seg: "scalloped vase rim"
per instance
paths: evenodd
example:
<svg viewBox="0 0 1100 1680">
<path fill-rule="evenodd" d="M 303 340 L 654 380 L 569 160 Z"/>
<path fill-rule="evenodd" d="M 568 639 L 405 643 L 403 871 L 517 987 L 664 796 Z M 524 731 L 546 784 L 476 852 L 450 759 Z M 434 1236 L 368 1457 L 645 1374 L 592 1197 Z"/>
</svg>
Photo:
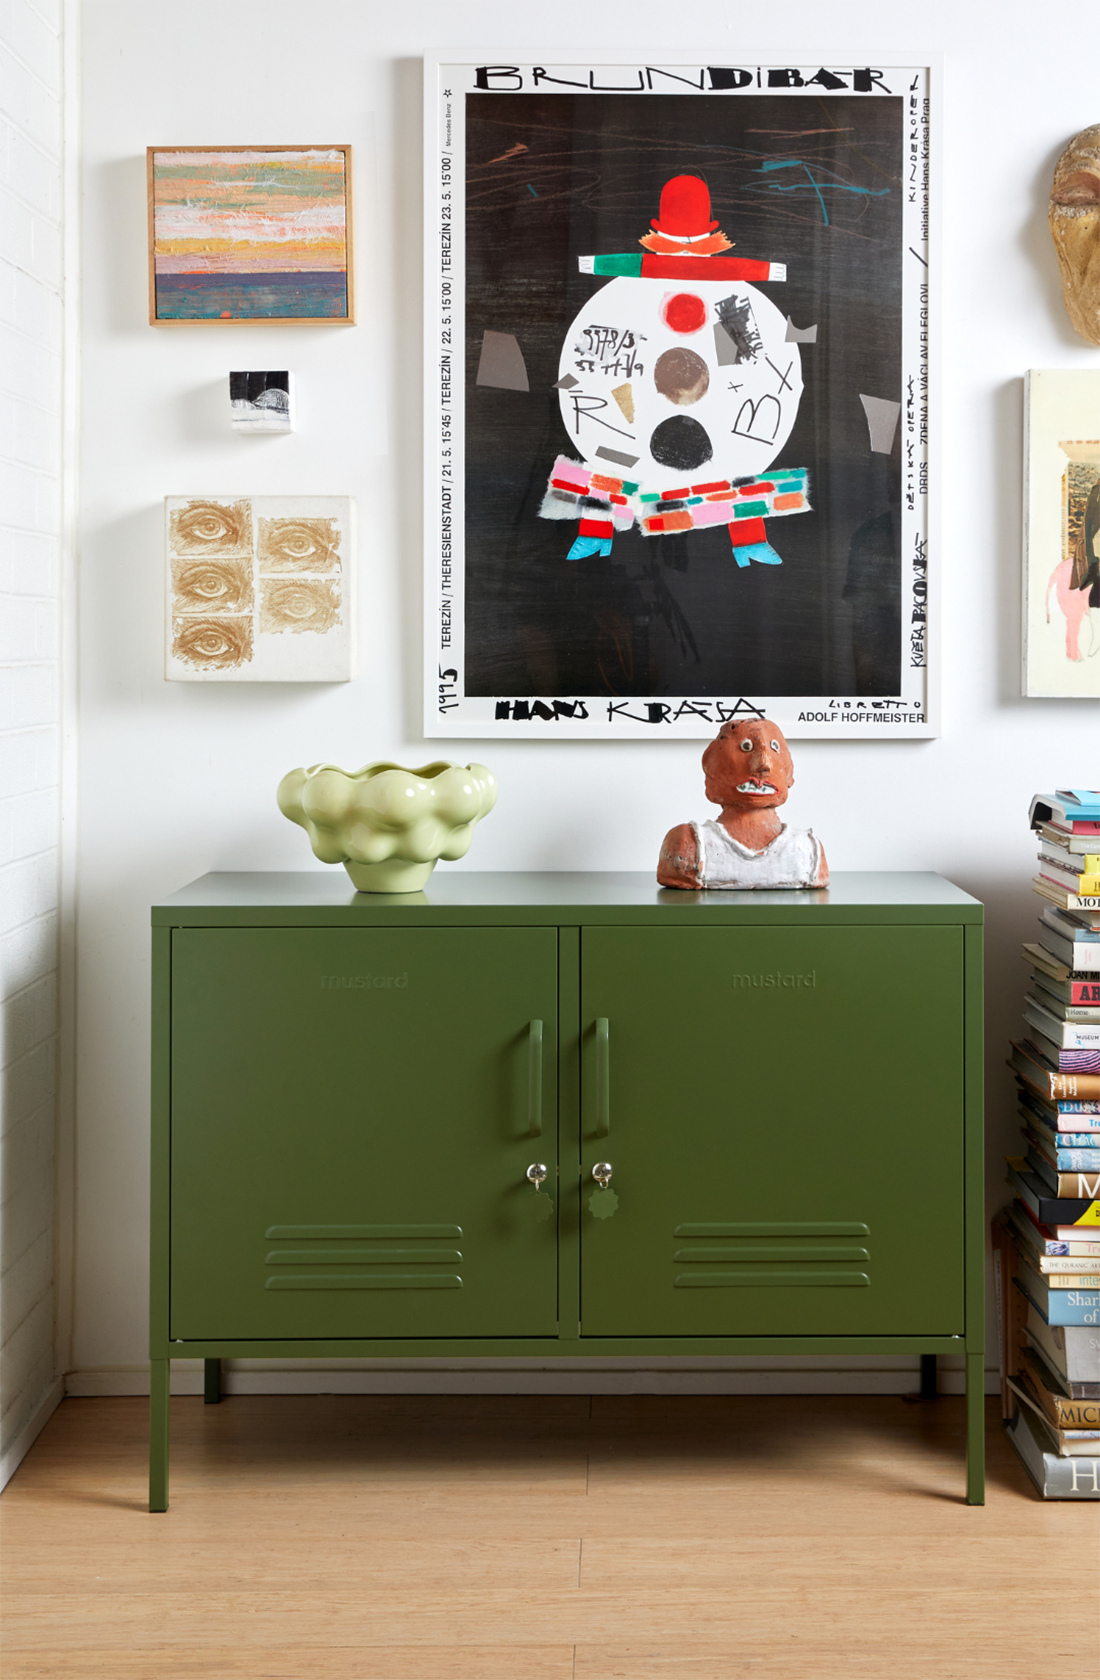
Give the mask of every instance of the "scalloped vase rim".
<svg viewBox="0 0 1100 1680">
<path fill-rule="evenodd" d="M 350 780 L 367 779 L 389 771 L 395 771 L 429 780 L 451 769 L 470 769 L 469 765 L 463 765 L 455 761 L 436 760 L 421 767 L 407 767 L 392 761 L 375 761 L 367 764 L 355 771 L 349 771 L 336 764 L 327 762 L 307 767 L 305 774 L 310 777 L 326 770 L 335 771 Z"/>
</svg>

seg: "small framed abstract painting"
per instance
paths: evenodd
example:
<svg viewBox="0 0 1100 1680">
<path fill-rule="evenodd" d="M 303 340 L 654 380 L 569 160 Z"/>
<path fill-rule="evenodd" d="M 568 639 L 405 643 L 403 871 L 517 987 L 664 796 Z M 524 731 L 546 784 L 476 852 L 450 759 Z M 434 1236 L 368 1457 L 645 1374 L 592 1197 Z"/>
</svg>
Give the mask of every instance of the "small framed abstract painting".
<svg viewBox="0 0 1100 1680">
<path fill-rule="evenodd" d="M 425 699 L 427 736 L 709 738 L 726 719 L 767 715 L 792 738 L 897 740 L 938 734 L 937 352 L 938 336 L 938 67 L 928 63 L 771 63 L 583 59 L 456 55 L 426 63 L 425 330 Z"/>
<path fill-rule="evenodd" d="M 1026 696 L 1100 698 L 1100 370 L 1030 370 L 1025 378 L 1023 645 L 1022 691 Z"/>
<path fill-rule="evenodd" d="M 341 682 L 354 677 L 355 627 L 354 500 L 337 496 L 178 496 L 165 498 L 166 574 L 166 679 L 178 681 Z"/>
<path fill-rule="evenodd" d="M 350 145 L 262 147 L 149 147 L 147 153 L 149 236 L 149 317 L 151 324 L 218 323 L 353 324 L 354 316 L 352 245 L 352 149 Z"/>
</svg>

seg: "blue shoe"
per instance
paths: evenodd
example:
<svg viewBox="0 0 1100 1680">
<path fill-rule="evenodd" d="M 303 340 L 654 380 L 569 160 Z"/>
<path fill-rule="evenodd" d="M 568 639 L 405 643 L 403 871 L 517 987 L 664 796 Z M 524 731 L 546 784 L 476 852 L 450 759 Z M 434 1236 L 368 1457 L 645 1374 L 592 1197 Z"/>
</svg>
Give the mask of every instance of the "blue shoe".
<svg viewBox="0 0 1100 1680">
<path fill-rule="evenodd" d="M 602 557 L 609 557 L 612 545 L 611 539 L 605 539 L 590 537 L 578 537 L 574 542 L 566 557 L 570 561 L 591 557 L 598 554 Z"/>
<path fill-rule="evenodd" d="M 751 561 L 768 565 L 782 565 L 782 559 L 770 544 L 765 542 L 742 545 L 734 548 L 734 557 L 739 567 L 746 568 Z"/>
</svg>

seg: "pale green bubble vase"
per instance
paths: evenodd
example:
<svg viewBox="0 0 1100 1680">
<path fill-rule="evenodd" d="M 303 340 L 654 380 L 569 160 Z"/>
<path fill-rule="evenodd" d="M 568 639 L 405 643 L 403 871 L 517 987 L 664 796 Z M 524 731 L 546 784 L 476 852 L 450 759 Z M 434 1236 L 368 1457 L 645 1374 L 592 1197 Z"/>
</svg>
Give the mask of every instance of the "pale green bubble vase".
<svg viewBox="0 0 1100 1680">
<path fill-rule="evenodd" d="M 284 815 L 305 829 L 315 855 L 324 863 L 343 863 L 357 891 L 406 894 L 424 888 L 438 859 L 456 860 L 468 852 L 475 824 L 495 806 L 498 785 L 488 769 L 475 763 L 464 767 L 444 760 L 416 769 L 406 769 L 390 762 L 376 762 L 350 773 L 328 763 L 292 770 L 279 782 L 277 802 Z"/>
</svg>

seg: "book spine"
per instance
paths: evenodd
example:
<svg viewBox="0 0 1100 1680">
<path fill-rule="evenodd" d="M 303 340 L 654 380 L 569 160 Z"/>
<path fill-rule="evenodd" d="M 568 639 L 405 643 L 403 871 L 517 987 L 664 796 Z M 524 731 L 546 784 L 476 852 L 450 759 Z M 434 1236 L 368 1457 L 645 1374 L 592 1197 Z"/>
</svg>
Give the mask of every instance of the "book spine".
<svg viewBox="0 0 1100 1680">
<path fill-rule="evenodd" d="M 1100 895 L 1079 894 L 1064 887 L 1059 883 L 1042 875 L 1034 876 L 1032 883 L 1035 891 L 1061 908 L 1073 912 L 1085 912 L 1100 911 Z"/>
<path fill-rule="evenodd" d="M 1091 1327 L 1050 1327 L 1035 1303 L 1029 1303 L 1027 1310 L 1026 1335 L 1050 1358 L 1054 1367 L 1076 1391 L 1077 1387 L 1097 1384 L 1100 1371 L 1100 1332 Z M 1100 1398 L 1100 1393 L 1088 1386 L 1087 1398 Z"/>
<path fill-rule="evenodd" d="M 1056 1179 L 1059 1199 L 1077 1199 L 1100 1200 L 1100 1173 L 1076 1172 L 1059 1172 Z"/>
<path fill-rule="evenodd" d="M 1089 1291 L 1076 1287 L 1063 1290 L 1049 1291 L 1047 1303 L 1047 1317 L 1050 1325 L 1060 1327 L 1090 1327 L 1100 1324 L 1100 1292 L 1093 1290 Z"/>
<path fill-rule="evenodd" d="M 1061 1336 L 1065 1351 L 1065 1363 L 1068 1380 L 1075 1383 L 1097 1382 L 1100 1371 L 1100 1334 L 1095 1327 L 1076 1327 L 1072 1326 L 1051 1332 L 1053 1336 Z"/>
<path fill-rule="evenodd" d="M 1046 1031 L 1030 1021 L 1027 1039 L 1033 1043 L 1036 1049 L 1062 1073 L 1093 1074 L 1100 1076 L 1100 1047 L 1064 1048 L 1047 1035 Z"/>
<path fill-rule="evenodd" d="M 1041 1030 L 1060 1048 L 1078 1050 L 1100 1048 L 1100 1024 L 1087 1021 L 1073 1021 L 1059 1017 L 1042 1005 L 1027 999 L 1025 1005 L 1024 1017 L 1027 1021 Z"/>
<path fill-rule="evenodd" d="M 1100 1202 L 1080 1199 L 1066 1200 L 1044 1195 L 1041 1181 L 1028 1174 L 1026 1161 L 1014 1157 L 1009 1159 L 1009 1181 L 1031 1210 L 1040 1224 L 1057 1228 L 1057 1235 L 1062 1238 L 1064 1234 L 1087 1235 L 1100 1224 Z"/>
<path fill-rule="evenodd" d="M 1056 1165 L 1059 1173 L 1100 1173 L 1100 1148 L 1059 1148 L 1056 1152 Z"/>
<path fill-rule="evenodd" d="M 1068 1239 L 1047 1235 L 1037 1227 L 1029 1214 L 1024 1211 L 1025 1205 L 1019 1199 L 1008 1210 L 1010 1223 L 1025 1245 L 1036 1245 L 1042 1256 L 1059 1260 L 1074 1256 L 1074 1263 L 1087 1266 L 1100 1265 L 1100 1240 L 1090 1241 L 1079 1237 Z"/>
<path fill-rule="evenodd" d="M 1027 1433 L 1024 1410 L 1020 1410 L 1008 1427 L 1008 1435 L 1041 1496 L 1046 1499 L 1100 1500 L 1100 1457 L 1063 1457 L 1044 1451 L 1035 1438 Z"/>
<path fill-rule="evenodd" d="M 1100 973 L 1100 947 L 1083 941 L 1072 940 L 1044 925 L 1040 935 L 1040 945 L 1062 964 L 1077 974 L 1090 975 L 1094 972 Z"/>
<path fill-rule="evenodd" d="M 1047 1281 L 1025 1266 L 1014 1280 L 1017 1287 L 1039 1310 L 1051 1328 L 1092 1327 L 1100 1324 L 1100 1291 L 1083 1289 L 1078 1285 L 1065 1289 L 1050 1289 Z"/>
<path fill-rule="evenodd" d="M 1059 841 L 1044 837 L 1041 842 L 1040 859 L 1047 860 L 1063 871 L 1078 875 L 1095 875 L 1100 877 L 1100 852 L 1090 851 L 1079 840 L 1076 844 L 1079 849 L 1074 849 Z"/>
<path fill-rule="evenodd" d="M 1100 1023 L 1100 984 L 1090 987 L 1077 986 L 1078 995 L 1091 991 L 1097 993 L 1096 997 L 1082 996 L 1079 1001 L 1074 1001 L 1074 989 L 1071 984 L 1055 981 L 1038 969 L 1033 967 L 1031 979 L 1033 987 L 1030 997 L 1057 1018 Z"/>
<path fill-rule="evenodd" d="M 1082 1072 L 1054 1072 L 1048 1074 L 1050 1099 L 1054 1101 L 1100 1101 L 1100 1073 Z"/>
<path fill-rule="evenodd" d="M 1082 1280 L 1092 1274 L 1097 1274 L 1096 1286 L 1100 1288 L 1100 1255 L 1078 1256 L 1058 1251 L 1067 1249 L 1070 1245 L 1041 1241 L 1034 1260 L 1042 1274 L 1052 1276 L 1071 1274 Z"/>
<path fill-rule="evenodd" d="M 1046 1282 L 1051 1289 L 1065 1289 L 1076 1288 L 1096 1291 L 1100 1291 L 1100 1274 L 1095 1272 L 1089 1273 L 1044 1273 Z"/>
<path fill-rule="evenodd" d="M 1040 853 L 1040 877 L 1065 890 L 1079 895 L 1094 896 L 1100 891 L 1100 873 L 1075 870 L 1070 864 L 1066 864 Z"/>
<path fill-rule="evenodd" d="M 1100 943 L 1100 931 L 1095 928 L 1089 914 L 1084 912 L 1071 912 L 1049 901 L 1041 911 L 1040 926 L 1044 926 L 1075 945 Z"/>
</svg>

